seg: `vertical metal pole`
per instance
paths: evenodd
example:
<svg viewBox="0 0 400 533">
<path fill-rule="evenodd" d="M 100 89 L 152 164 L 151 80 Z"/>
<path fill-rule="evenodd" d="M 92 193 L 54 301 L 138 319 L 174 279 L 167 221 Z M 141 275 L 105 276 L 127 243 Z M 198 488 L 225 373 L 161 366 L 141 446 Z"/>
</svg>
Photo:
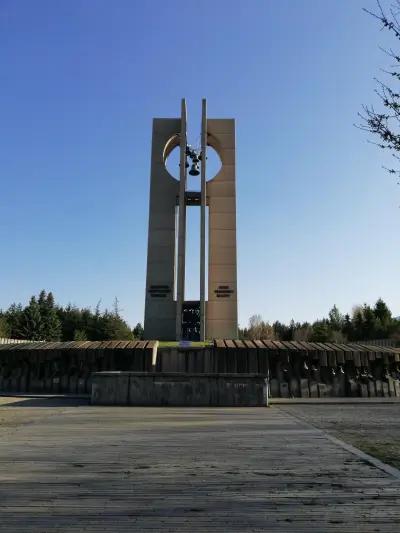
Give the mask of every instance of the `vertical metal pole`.
<svg viewBox="0 0 400 533">
<path fill-rule="evenodd" d="M 176 324 L 176 340 L 181 340 L 182 334 L 182 309 L 184 300 L 185 284 L 185 252 L 186 230 L 186 211 L 185 198 L 187 173 L 186 164 L 186 147 L 187 143 L 186 122 L 186 101 L 182 98 L 181 105 L 181 121 L 180 144 L 180 177 L 179 200 L 179 213 L 178 236 L 178 255 L 177 284 Z"/>
<path fill-rule="evenodd" d="M 206 270 L 205 266 L 205 246 L 206 224 L 206 154 L 207 146 L 207 106 L 206 99 L 202 99 L 202 113 L 201 136 L 201 208 L 200 231 L 200 340 L 204 342 L 206 333 L 205 330 L 206 315 L 205 308 L 205 274 Z"/>
</svg>

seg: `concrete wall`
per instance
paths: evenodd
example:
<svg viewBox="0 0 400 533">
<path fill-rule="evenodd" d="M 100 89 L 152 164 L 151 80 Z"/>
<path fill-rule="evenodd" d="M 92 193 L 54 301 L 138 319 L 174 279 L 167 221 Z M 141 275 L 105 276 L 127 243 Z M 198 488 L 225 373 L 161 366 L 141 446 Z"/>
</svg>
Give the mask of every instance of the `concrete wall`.
<svg viewBox="0 0 400 533">
<path fill-rule="evenodd" d="M 104 372 L 93 374 L 91 404 L 102 405 L 107 405 L 182 406 L 266 406 L 266 379 L 258 375 L 216 374 L 173 374 L 155 373 L 145 374 L 125 372 Z"/>
<path fill-rule="evenodd" d="M 168 373 L 193 374 L 251 374 L 270 378 L 271 396 L 276 397 L 322 397 L 327 396 L 400 397 L 400 348 L 395 348 L 353 344 L 264 341 L 216 340 L 213 346 L 202 348 L 162 348 L 157 350 L 157 341 L 105 341 L 43 342 L 9 345 L 0 345 L 0 393 L 19 392 L 64 394 L 69 393 L 78 394 L 91 392 L 92 373 L 104 371 L 125 371 L 163 374 Z"/>
<path fill-rule="evenodd" d="M 157 342 L 153 341 L 75 341 L 73 342 L 41 342 L 11 345 L 0 345 L 0 393 L 17 392 L 64 394 L 88 394 L 91 390 L 91 377 L 93 372 L 118 369 L 122 370 L 151 371 L 156 357 Z"/>
</svg>

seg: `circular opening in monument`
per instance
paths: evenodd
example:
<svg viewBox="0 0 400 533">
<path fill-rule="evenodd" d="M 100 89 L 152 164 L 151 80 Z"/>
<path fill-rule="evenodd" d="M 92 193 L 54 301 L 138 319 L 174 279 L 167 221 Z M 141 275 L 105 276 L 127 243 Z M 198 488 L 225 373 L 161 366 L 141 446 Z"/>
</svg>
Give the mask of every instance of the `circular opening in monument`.
<svg viewBox="0 0 400 533">
<path fill-rule="evenodd" d="M 208 145 L 207 150 L 206 175 L 207 181 L 213 179 L 219 172 L 222 166 L 221 160 L 218 154 L 214 148 Z M 179 181 L 180 177 L 180 146 L 175 146 L 167 156 L 165 160 L 165 167 L 169 174 L 175 179 Z M 187 189 L 192 191 L 196 190 L 200 190 L 200 176 L 191 176 L 189 172 L 191 168 L 191 160 L 188 156 L 187 161 L 189 165 L 187 176 Z"/>
</svg>

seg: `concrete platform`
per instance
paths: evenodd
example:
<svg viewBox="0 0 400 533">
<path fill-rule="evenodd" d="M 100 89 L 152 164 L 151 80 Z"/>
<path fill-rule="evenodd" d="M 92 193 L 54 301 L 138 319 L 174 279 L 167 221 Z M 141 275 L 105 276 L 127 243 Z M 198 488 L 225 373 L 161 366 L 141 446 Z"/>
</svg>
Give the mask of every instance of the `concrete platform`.
<svg viewBox="0 0 400 533">
<path fill-rule="evenodd" d="M 0 398 L 0 531 L 31 533 L 121 531 L 192 531 L 373 532 L 396 532 L 400 521 L 400 482 L 396 476 L 374 465 L 328 435 L 278 408 L 154 408 L 89 406 L 78 399 L 46 398 Z"/>
</svg>

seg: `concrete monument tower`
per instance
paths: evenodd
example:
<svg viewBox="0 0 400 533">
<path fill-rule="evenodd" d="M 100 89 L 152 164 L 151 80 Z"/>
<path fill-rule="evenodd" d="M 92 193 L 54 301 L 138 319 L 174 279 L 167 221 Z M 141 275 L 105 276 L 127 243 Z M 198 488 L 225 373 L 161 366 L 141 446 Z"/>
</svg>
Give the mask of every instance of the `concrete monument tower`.
<svg viewBox="0 0 400 533">
<path fill-rule="evenodd" d="M 144 332 L 145 339 L 174 340 L 188 339 L 237 338 L 237 286 L 236 231 L 235 150 L 235 119 L 207 119 L 206 100 L 202 100 L 201 146 L 197 150 L 187 143 L 187 122 L 186 103 L 184 98 L 181 103 L 181 118 L 157 118 L 153 121 L 147 269 Z M 200 301 L 185 301 L 186 206 L 197 206 L 201 209 L 200 224 Z M 222 165 L 218 174 L 207 181 L 207 149 L 210 145 L 219 155 Z M 180 151 L 179 182 L 168 172 L 165 163 L 172 150 L 177 147 Z M 200 191 L 190 191 L 187 187 L 187 173 L 190 166 L 189 175 L 199 176 L 201 184 Z M 208 207 L 208 298 L 206 301 L 206 211 Z"/>
</svg>

